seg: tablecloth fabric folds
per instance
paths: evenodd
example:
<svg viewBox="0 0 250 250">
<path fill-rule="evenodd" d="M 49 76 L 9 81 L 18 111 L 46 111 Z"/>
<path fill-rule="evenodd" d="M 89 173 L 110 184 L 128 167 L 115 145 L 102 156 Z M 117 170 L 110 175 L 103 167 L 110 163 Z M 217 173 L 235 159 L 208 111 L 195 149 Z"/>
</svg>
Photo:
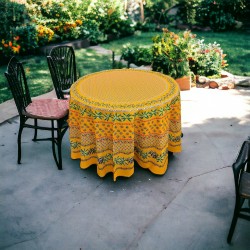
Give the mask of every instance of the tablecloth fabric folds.
<svg viewBox="0 0 250 250">
<path fill-rule="evenodd" d="M 71 87 L 70 100 L 69 120 L 71 153 L 71 159 L 81 159 L 80 167 L 85 169 L 93 164 L 97 165 L 97 174 L 102 177 L 112 171 L 114 180 L 119 176 L 123 176 L 130 177 L 134 172 L 134 159 L 142 168 L 147 168 L 153 173 L 161 175 L 165 173 L 168 165 L 168 151 L 177 152 L 181 152 L 181 112 L 180 91 L 178 86 L 172 78 L 156 72 L 131 69 L 117 69 L 104 71 L 87 75 L 81 78 Z"/>
</svg>

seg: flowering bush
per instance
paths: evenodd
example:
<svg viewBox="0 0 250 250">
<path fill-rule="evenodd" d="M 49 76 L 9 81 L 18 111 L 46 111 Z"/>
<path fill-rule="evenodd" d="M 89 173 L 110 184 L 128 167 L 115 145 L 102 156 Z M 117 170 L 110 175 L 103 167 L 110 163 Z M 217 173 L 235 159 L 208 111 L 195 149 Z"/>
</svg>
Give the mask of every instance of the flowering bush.
<svg viewBox="0 0 250 250">
<path fill-rule="evenodd" d="M 107 39 L 107 34 L 115 34 L 121 37 L 122 36 L 133 34 L 134 30 L 124 11 L 124 5 L 122 0 L 83 0 L 85 1 L 75 0 L 70 1 L 66 0 L 29 0 L 15 2 L 5 0 L 3 5 L 0 4 L 0 13 L 3 17 L 0 22 L 2 25 L 2 33 L 0 29 L 0 36 L 6 40 L 9 38 L 7 35 L 13 36 L 17 31 L 21 33 L 25 32 L 28 37 L 34 39 L 33 43 L 29 38 L 26 44 L 26 37 L 20 36 L 23 43 L 22 51 L 26 51 L 30 48 L 35 48 L 53 41 L 75 40 L 81 38 L 87 38 L 96 43 Z M 31 30 L 31 36 L 25 31 Z M 33 27 L 35 27 L 36 32 L 32 31 Z"/>
<path fill-rule="evenodd" d="M 169 75 L 174 78 L 179 78 L 190 74 L 190 70 L 188 60 L 189 58 L 194 56 L 195 50 L 196 45 L 194 41 L 195 37 L 190 31 L 186 31 L 182 33 L 177 34 L 173 32 L 171 32 L 167 29 L 163 29 L 163 34 L 153 37 L 153 54 L 152 69 L 155 71 L 161 72 Z"/>
<path fill-rule="evenodd" d="M 6 40 L 2 39 L 0 46 L 0 58 L 7 57 L 9 57 L 15 54 L 18 54 L 20 50 L 21 46 L 18 44 L 19 36 L 17 36 L 12 39 L 14 40 Z"/>
<path fill-rule="evenodd" d="M 72 21 L 64 21 L 66 22 L 59 21 L 57 25 L 52 27 L 53 30 L 57 36 L 58 37 L 60 37 L 60 40 L 64 40 L 64 39 L 68 40 L 77 39 L 80 37 L 81 33 L 81 32 L 80 28 L 82 24 L 82 20 L 76 19 L 78 20 Z"/>
<path fill-rule="evenodd" d="M 37 31 L 37 36 L 38 44 L 40 45 L 44 45 L 48 43 L 53 40 L 54 33 L 51 29 L 45 26 L 41 25 L 37 25 L 36 27 Z"/>
<path fill-rule="evenodd" d="M 220 44 L 216 43 L 217 42 L 206 44 L 205 45 L 204 40 L 198 40 L 197 38 L 196 45 L 197 43 L 196 52 L 196 57 L 190 57 L 189 59 L 189 63 L 191 71 L 196 75 L 209 76 L 219 76 L 221 73 L 221 69 L 226 67 L 228 62 L 224 59 L 226 55 L 227 54 L 223 54 L 223 52 L 221 48 L 220 49 Z"/>
<path fill-rule="evenodd" d="M 153 44 L 151 48 L 148 48 L 136 46 L 133 47 L 129 44 L 122 49 L 122 54 L 121 59 L 127 60 L 130 63 L 134 63 L 137 65 L 152 65 L 152 69 L 155 71 L 161 72 L 170 76 L 176 79 L 181 77 L 191 75 L 214 76 L 218 76 L 221 74 L 221 70 L 227 66 L 227 62 L 225 59 L 226 54 L 224 54 L 219 44 L 215 42 L 213 43 L 205 44 L 203 40 L 197 39 L 195 34 L 193 34 L 189 31 L 182 32 L 177 34 L 166 29 L 163 29 L 163 34 L 153 37 Z"/>
<path fill-rule="evenodd" d="M 38 26 L 39 33 L 40 43 L 47 43 L 53 40 L 59 40 L 57 41 L 67 40 L 71 40 L 79 38 L 81 34 L 80 30 L 80 26 L 82 25 L 81 11 L 85 11 L 84 10 L 82 1 L 67 1 L 63 0 L 55 1 L 37 1 L 29 0 L 27 7 L 30 14 L 33 22 Z"/>
</svg>

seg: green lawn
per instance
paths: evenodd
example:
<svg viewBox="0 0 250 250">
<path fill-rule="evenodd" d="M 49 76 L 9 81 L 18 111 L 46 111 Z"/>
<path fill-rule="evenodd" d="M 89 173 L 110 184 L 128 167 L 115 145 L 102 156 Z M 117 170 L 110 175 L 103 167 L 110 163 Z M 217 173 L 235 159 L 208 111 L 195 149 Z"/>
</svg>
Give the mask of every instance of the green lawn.
<svg viewBox="0 0 250 250">
<path fill-rule="evenodd" d="M 229 64 L 227 71 L 235 75 L 250 76 L 250 52 L 249 33 L 233 32 L 216 33 L 214 32 L 194 32 L 198 38 L 205 39 L 206 43 L 215 41 L 220 44 L 226 55 L 227 53 L 226 59 Z M 32 98 L 33 97 L 45 93 L 53 89 L 52 83 L 49 72 L 45 56 L 28 56 L 24 57 L 19 57 L 19 60 L 23 62 L 29 85 Z M 75 50 L 77 65 L 77 70 L 80 76 L 99 71 L 111 68 L 111 56 L 97 54 L 94 50 L 90 48 Z M 152 37 L 158 34 L 153 32 L 143 33 L 139 32 L 132 36 L 106 43 L 100 45 L 109 50 L 114 50 L 117 55 L 120 54 L 123 46 L 128 43 L 132 45 L 146 45 L 150 46 L 152 43 Z M 0 103 L 1 103 L 12 98 L 11 92 L 7 87 L 7 83 L 4 74 L 7 65 L 0 67 Z"/>
<path fill-rule="evenodd" d="M 223 53 L 227 54 L 226 58 L 225 58 L 228 62 L 229 66 L 227 67 L 227 71 L 235 75 L 250 76 L 250 33 L 236 32 L 224 32 L 220 33 L 208 32 L 197 32 L 197 37 L 204 39 L 207 43 L 209 42 L 213 43 L 215 41 L 220 44 L 222 49 L 223 49 Z"/>
</svg>

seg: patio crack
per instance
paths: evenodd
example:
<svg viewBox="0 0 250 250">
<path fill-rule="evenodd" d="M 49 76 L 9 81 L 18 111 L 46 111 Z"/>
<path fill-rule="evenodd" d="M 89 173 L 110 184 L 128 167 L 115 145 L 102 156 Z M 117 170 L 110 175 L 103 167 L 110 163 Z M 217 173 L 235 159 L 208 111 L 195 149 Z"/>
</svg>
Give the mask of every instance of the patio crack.
<svg viewBox="0 0 250 250">
<path fill-rule="evenodd" d="M 147 230 L 162 213 L 163 211 L 167 209 L 170 204 L 172 204 L 172 203 L 183 190 L 192 179 L 198 178 L 205 175 L 227 168 L 232 167 L 230 166 L 226 166 L 222 167 L 209 171 L 193 176 L 189 177 L 184 183 L 182 187 L 171 200 L 167 203 L 163 204 L 161 210 L 150 219 L 146 225 L 141 228 L 139 228 L 139 230 L 137 234 L 130 244 L 126 247 L 126 250 L 130 250 L 134 249 L 138 246 L 137 244 L 142 237 L 146 232 Z"/>
</svg>

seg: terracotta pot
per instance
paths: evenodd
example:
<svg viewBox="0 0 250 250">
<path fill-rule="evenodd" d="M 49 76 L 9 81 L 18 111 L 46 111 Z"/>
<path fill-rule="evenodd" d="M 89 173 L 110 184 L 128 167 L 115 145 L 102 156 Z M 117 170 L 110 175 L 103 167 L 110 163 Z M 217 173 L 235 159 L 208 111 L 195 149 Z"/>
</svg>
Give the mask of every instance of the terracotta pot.
<svg viewBox="0 0 250 250">
<path fill-rule="evenodd" d="M 180 90 L 190 90 L 191 88 L 191 76 L 186 76 L 179 78 L 175 79 L 178 84 L 180 88 Z"/>
</svg>

